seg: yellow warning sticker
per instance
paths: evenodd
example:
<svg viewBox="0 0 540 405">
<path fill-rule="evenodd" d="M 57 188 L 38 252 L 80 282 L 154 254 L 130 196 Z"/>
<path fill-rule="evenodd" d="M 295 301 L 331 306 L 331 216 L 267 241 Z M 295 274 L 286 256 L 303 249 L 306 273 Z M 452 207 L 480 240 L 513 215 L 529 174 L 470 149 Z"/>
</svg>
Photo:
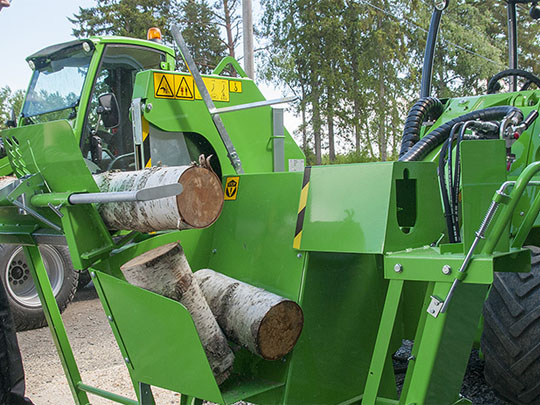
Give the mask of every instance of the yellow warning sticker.
<svg viewBox="0 0 540 405">
<path fill-rule="evenodd" d="M 228 80 L 224 79 L 206 78 L 202 78 L 211 97 L 215 101 L 219 101 L 230 102 L 230 96 Z M 202 99 L 202 98 L 197 88 L 195 90 L 195 98 L 198 99 Z"/>
<path fill-rule="evenodd" d="M 235 81 L 231 80 L 230 82 L 229 80 L 229 88 L 230 92 L 235 93 L 242 93 L 242 82 L 240 81 Z"/>
<path fill-rule="evenodd" d="M 174 74 L 158 73 L 154 73 L 154 82 L 155 98 L 175 98 L 174 87 Z"/>
<path fill-rule="evenodd" d="M 225 184 L 224 196 L 224 200 L 236 200 L 238 192 L 239 184 L 239 177 L 228 177 Z"/>
<path fill-rule="evenodd" d="M 178 75 L 174 75 L 175 89 L 175 98 L 185 100 L 194 100 L 194 84 L 193 77 L 191 76 Z"/>
</svg>

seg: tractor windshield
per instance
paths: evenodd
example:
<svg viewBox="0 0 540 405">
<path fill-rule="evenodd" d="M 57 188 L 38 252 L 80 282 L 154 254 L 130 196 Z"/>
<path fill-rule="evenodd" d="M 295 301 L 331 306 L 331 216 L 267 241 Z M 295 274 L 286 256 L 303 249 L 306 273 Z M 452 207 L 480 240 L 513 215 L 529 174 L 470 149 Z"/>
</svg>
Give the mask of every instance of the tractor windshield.
<svg viewBox="0 0 540 405">
<path fill-rule="evenodd" d="M 31 122 L 37 122 L 49 121 L 66 118 L 74 118 L 90 63 L 94 49 L 82 42 L 76 43 L 68 43 L 65 47 L 53 49 L 51 54 L 47 54 L 42 51 L 29 59 L 29 63 L 34 66 L 34 71 L 22 111 L 24 117 L 31 118 Z"/>
</svg>

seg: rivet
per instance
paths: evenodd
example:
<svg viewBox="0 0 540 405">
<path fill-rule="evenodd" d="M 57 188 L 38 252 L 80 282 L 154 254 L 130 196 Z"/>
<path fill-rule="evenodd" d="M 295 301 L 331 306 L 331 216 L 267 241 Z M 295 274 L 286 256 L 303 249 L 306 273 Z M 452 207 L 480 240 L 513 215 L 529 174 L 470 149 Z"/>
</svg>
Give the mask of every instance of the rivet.
<svg viewBox="0 0 540 405">
<path fill-rule="evenodd" d="M 398 263 L 394 265 L 394 271 L 397 273 L 401 273 L 403 270 L 403 266 L 400 264 Z"/>
</svg>

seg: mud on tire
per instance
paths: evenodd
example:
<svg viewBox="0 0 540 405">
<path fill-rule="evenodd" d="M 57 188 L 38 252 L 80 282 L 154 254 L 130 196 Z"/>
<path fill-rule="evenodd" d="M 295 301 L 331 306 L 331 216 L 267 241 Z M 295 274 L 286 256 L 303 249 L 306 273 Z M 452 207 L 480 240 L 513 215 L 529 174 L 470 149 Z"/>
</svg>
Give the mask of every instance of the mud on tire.
<svg viewBox="0 0 540 405">
<path fill-rule="evenodd" d="M 0 245 L 0 279 L 4 283 L 17 331 L 33 329 L 45 326 L 46 320 L 21 246 L 15 245 Z M 79 273 L 73 269 L 68 249 L 66 247 L 43 245 L 40 249 L 59 308 L 61 313 L 73 299 L 78 283 Z"/>
<path fill-rule="evenodd" d="M 484 329 L 481 341 L 482 350 L 485 356 L 485 367 L 484 372 L 486 381 L 492 386 L 497 395 L 510 402 L 521 404 L 540 404 L 540 248 L 533 246 L 527 246 L 531 250 L 532 260 L 531 273 L 495 273 L 493 285 L 483 310 L 484 318 Z"/>
</svg>

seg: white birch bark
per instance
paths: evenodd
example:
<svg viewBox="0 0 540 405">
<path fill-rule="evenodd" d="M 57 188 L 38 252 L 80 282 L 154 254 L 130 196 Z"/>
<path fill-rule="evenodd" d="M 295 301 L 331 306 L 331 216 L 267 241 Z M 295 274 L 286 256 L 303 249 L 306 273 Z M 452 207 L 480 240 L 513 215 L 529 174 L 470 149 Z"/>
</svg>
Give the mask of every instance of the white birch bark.
<svg viewBox="0 0 540 405">
<path fill-rule="evenodd" d="M 252 352 L 268 360 L 275 360 L 281 358 L 291 351 L 299 338 L 303 325 L 303 314 L 299 305 L 292 301 L 262 289 L 234 279 L 209 269 L 203 269 L 193 273 L 213 313 L 225 334 L 230 340 L 243 346 Z"/>
<path fill-rule="evenodd" d="M 180 183 L 184 186 L 181 195 L 148 201 L 97 204 L 97 209 L 109 230 L 134 230 L 142 232 L 147 232 L 163 230 L 200 228 L 208 227 L 217 220 L 221 212 L 223 204 L 223 195 L 219 178 L 210 170 L 195 166 L 182 166 L 178 167 L 158 167 L 130 172 L 105 172 L 93 176 L 101 192 L 132 191 L 169 184 Z"/>
<path fill-rule="evenodd" d="M 218 384 L 224 382 L 230 374 L 234 360 L 234 355 L 227 342 L 226 338 L 215 319 L 194 277 L 181 246 L 177 243 L 172 243 L 153 249 L 129 261 L 120 268 L 129 283 L 167 297 L 181 302 L 191 314 L 212 370 Z"/>
</svg>

